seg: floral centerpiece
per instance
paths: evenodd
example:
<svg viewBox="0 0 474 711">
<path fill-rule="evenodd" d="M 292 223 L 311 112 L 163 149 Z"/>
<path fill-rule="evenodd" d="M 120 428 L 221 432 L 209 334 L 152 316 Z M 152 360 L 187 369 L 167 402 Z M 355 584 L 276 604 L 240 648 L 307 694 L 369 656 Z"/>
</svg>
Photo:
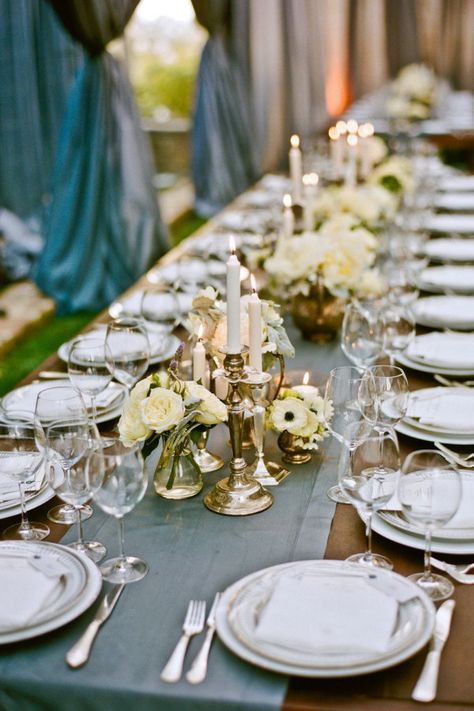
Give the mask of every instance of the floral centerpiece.
<svg viewBox="0 0 474 711">
<path fill-rule="evenodd" d="M 325 221 L 341 215 L 348 215 L 368 229 L 375 231 L 388 220 L 392 219 L 397 209 L 398 201 L 396 197 L 379 184 L 366 184 L 355 187 L 343 186 L 331 186 L 320 190 L 313 204 L 313 209 L 317 227 Z"/>
<path fill-rule="evenodd" d="M 331 419 L 333 412 L 332 404 L 321 397 L 315 387 L 310 394 L 297 392 L 293 389 L 283 389 L 278 398 L 272 402 L 267 411 L 266 422 L 267 427 L 279 433 L 278 444 L 284 452 L 283 460 L 290 463 L 302 463 L 310 459 L 311 451 L 317 451 L 320 442 L 327 436 L 327 422 Z"/>
<path fill-rule="evenodd" d="M 386 143 L 380 136 L 373 135 L 371 136 L 365 136 L 358 144 L 358 161 L 366 163 L 370 169 L 379 164 L 387 157 L 388 151 Z"/>
<path fill-rule="evenodd" d="M 121 441 L 127 447 L 143 441 L 143 454 L 146 458 L 160 443 L 162 448 L 155 475 L 155 490 L 166 498 L 183 498 L 198 493 L 202 487 L 201 471 L 194 460 L 190 446 L 191 441 L 197 442 L 204 432 L 216 425 L 227 420 L 227 408 L 220 400 L 202 385 L 193 381 L 184 381 L 178 378 L 173 365 L 168 371 L 154 374 L 138 382 L 132 390 L 123 410 L 118 426 Z M 185 482 L 193 482 L 188 487 Z M 178 493 L 173 492 L 174 487 Z"/>
<path fill-rule="evenodd" d="M 189 331 L 196 335 L 201 331 L 203 339 L 207 341 L 212 352 L 216 356 L 220 356 L 219 350 L 226 344 L 227 334 L 226 303 L 220 299 L 218 292 L 210 286 L 205 289 L 199 291 L 193 300 L 193 308 L 189 315 Z M 289 339 L 283 324 L 283 319 L 279 312 L 279 306 L 269 300 L 261 299 L 262 329 L 262 349 L 263 369 L 267 370 L 273 366 L 276 357 L 294 357 L 295 351 Z M 248 310 L 250 295 L 243 295 L 241 299 L 241 344 L 249 346 L 249 317 Z"/>
<path fill-rule="evenodd" d="M 385 190 L 398 195 L 405 193 L 412 193 L 415 188 L 415 183 L 412 165 L 409 159 L 405 157 L 393 155 L 389 157 L 376 167 L 374 169 L 368 179 L 368 183 L 386 188 Z"/>
<path fill-rule="evenodd" d="M 390 87 L 390 96 L 387 101 L 386 108 L 389 117 L 395 119 L 405 119 L 409 121 L 423 120 L 429 117 L 437 97 L 438 79 L 431 69 L 422 64 L 411 64 L 402 68 Z"/>
</svg>

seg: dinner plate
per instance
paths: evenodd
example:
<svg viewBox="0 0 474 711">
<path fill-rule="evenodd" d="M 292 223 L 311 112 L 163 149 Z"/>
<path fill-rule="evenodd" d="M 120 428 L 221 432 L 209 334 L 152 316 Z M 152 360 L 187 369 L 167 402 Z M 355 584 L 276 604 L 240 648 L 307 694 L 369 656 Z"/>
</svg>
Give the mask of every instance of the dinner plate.
<svg viewBox="0 0 474 711">
<path fill-rule="evenodd" d="M 425 645 L 431 635 L 434 622 L 434 606 L 424 593 L 410 581 L 390 571 L 380 571 L 382 579 L 389 583 L 403 586 L 413 594 L 410 602 L 401 604 L 396 630 L 388 650 L 382 653 L 373 652 L 354 655 L 353 651 L 348 655 L 344 653 L 311 652 L 307 656 L 298 649 L 289 653 L 291 660 L 285 658 L 285 654 L 277 645 L 257 644 L 253 633 L 259 614 L 269 598 L 274 580 L 283 575 L 297 575 L 302 573 L 321 574 L 339 576 L 365 575 L 360 569 L 340 561 L 303 561 L 278 565 L 252 574 L 235 583 L 224 592 L 216 613 L 216 630 L 225 645 L 241 658 L 257 666 L 281 673 L 304 677 L 329 678 L 354 676 L 388 668 L 409 658 Z"/>
<path fill-rule="evenodd" d="M 434 206 L 438 209 L 449 211 L 474 211 L 474 194 L 464 191 L 459 192 L 450 192 L 442 193 L 436 196 L 434 202 Z"/>
<path fill-rule="evenodd" d="M 437 292 L 453 291 L 457 293 L 469 294 L 474 293 L 474 266 L 466 266 L 442 265 L 444 266 L 429 267 L 421 272 L 416 279 L 416 286 L 425 291 Z"/>
<path fill-rule="evenodd" d="M 434 365 L 424 362 L 423 363 L 412 359 L 404 353 L 398 353 L 396 356 L 396 361 L 402 365 L 421 372 L 434 373 L 450 376 L 464 377 L 474 375 L 474 366 L 470 369 L 462 369 L 448 368 Z"/>
<path fill-rule="evenodd" d="M 37 508 L 48 501 L 52 499 L 55 495 L 54 491 L 49 486 L 45 486 L 37 493 L 26 499 L 25 506 L 26 510 L 29 511 Z M 0 509 L 0 520 L 16 516 L 21 514 L 21 506 L 19 502 L 15 502 L 10 506 Z"/>
<path fill-rule="evenodd" d="M 385 521 L 376 512 L 372 519 L 372 530 L 387 539 L 397 543 L 420 550 L 425 550 L 425 545 L 424 538 L 420 536 L 399 529 Z M 474 540 L 441 540 L 433 538 L 431 548 L 432 552 L 456 555 L 470 555 L 474 554 Z"/>
<path fill-rule="evenodd" d="M 443 191 L 474 191 L 474 175 L 450 175 L 442 178 L 439 184 L 439 189 Z"/>
<path fill-rule="evenodd" d="M 428 217 L 423 227 L 429 232 L 453 234 L 474 234 L 474 215 L 459 213 L 450 213 L 448 214 L 435 214 Z"/>
<path fill-rule="evenodd" d="M 181 342 L 180 339 L 173 335 L 170 335 L 166 348 L 162 353 L 150 356 L 150 364 L 155 365 L 168 360 L 172 358 Z M 61 345 L 58 351 L 59 358 L 65 362 L 68 362 L 69 344 L 67 343 Z"/>
<path fill-rule="evenodd" d="M 427 241 L 424 246 L 424 253 L 431 261 L 442 262 L 447 261 L 460 263 L 465 262 L 474 262 L 474 239 L 439 238 Z"/>
<path fill-rule="evenodd" d="M 5 395 L 1 401 L 1 408 L 8 418 L 8 411 L 21 411 L 30 414 L 33 418 L 36 399 L 36 395 L 44 389 L 52 387 L 68 385 L 70 381 L 63 379 L 28 384 L 16 389 Z M 117 392 L 117 397 L 109 407 L 102 409 L 98 406 L 96 422 L 100 424 L 113 419 L 121 415 L 124 402 L 128 393 L 127 389 L 124 385 L 113 382 L 107 386 Z"/>
<path fill-rule="evenodd" d="M 459 330 L 474 330 L 474 296 L 431 296 L 418 299 L 413 306 L 413 312 L 416 322 L 420 325 L 437 328 L 451 328 Z"/>
<path fill-rule="evenodd" d="M 425 442 L 434 442 L 438 441 L 445 444 L 470 445 L 474 445 L 474 434 L 468 435 L 459 434 L 459 435 L 443 433 L 433 433 L 412 425 L 404 419 L 395 426 L 395 429 L 400 433 Z"/>
<path fill-rule="evenodd" d="M 0 555 L 27 556 L 39 556 L 47 563 L 54 564 L 54 561 L 59 561 L 66 571 L 56 594 L 41 611 L 33 621 L 20 628 L 0 633 L 0 644 L 5 644 L 33 638 L 63 626 L 77 617 L 90 607 L 99 594 L 102 586 L 102 577 L 97 566 L 85 556 L 72 549 L 52 543 L 41 541 L 32 543 L 23 541 L 6 541 L 0 543 Z"/>
</svg>

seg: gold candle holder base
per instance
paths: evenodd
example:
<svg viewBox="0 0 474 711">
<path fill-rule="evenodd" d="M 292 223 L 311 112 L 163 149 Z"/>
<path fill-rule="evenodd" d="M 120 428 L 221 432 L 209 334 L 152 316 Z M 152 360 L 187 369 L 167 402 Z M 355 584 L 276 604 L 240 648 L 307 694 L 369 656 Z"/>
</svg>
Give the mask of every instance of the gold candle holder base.
<svg viewBox="0 0 474 711">
<path fill-rule="evenodd" d="M 204 503 L 209 510 L 225 515 L 238 516 L 249 515 L 260 512 L 270 507 L 273 502 L 273 495 L 264 489 L 258 481 L 247 476 L 246 472 L 247 464 L 242 455 L 242 439 L 244 408 L 241 395 L 239 391 L 239 384 L 245 381 L 244 361 L 242 353 L 236 354 L 226 353 L 224 361 L 224 369 L 214 371 L 214 377 L 225 377 L 230 385 L 227 403 L 228 411 L 228 423 L 233 456 L 229 464 L 230 476 L 219 481 L 216 485 L 204 498 Z"/>
</svg>

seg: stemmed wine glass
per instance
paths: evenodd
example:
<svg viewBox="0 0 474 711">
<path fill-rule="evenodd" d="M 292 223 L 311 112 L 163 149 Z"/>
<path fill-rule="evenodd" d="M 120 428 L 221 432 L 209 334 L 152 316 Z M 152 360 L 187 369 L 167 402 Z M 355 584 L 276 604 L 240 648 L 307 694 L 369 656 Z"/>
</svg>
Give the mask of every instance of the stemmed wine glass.
<svg viewBox="0 0 474 711">
<path fill-rule="evenodd" d="M 180 307 L 176 291 L 169 285 L 164 282 L 158 282 L 158 283 L 146 289 L 142 294 L 141 307 L 141 316 L 146 321 L 154 323 L 159 330 L 158 332 L 162 338 L 161 347 L 153 354 L 158 355 L 163 353 L 169 348 L 171 336 L 173 330 L 179 322 L 180 311 Z"/>
<path fill-rule="evenodd" d="M 384 350 L 388 354 L 391 365 L 394 365 L 396 355 L 404 351 L 410 344 L 415 337 L 416 331 L 414 318 L 407 307 L 390 304 L 383 313 L 384 333 Z"/>
<path fill-rule="evenodd" d="M 382 325 L 380 320 L 366 310 L 363 310 L 358 303 L 353 301 L 346 308 L 343 321 L 341 335 L 341 347 L 344 353 L 355 366 L 362 369 L 374 363 L 383 351 L 383 336 Z"/>
<path fill-rule="evenodd" d="M 397 366 L 389 365 L 377 365 L 369 368 L 372 378 L 366 380 L 367 387 L 374 387 L 373 398 L 375 402 L 376 414 L 376 427 L 394 426 L 403 419 L 407 411 L 409 398 L 409 388 L 407 379 L 403 370 Z"/>
<path fill-rule="evenodd" d="M 461 476 L 454 466 L 442 453 L 435 450 L 419 450 L 409 454 L 403 465 L 398 487 L 398 496 L 403 513 L 408 521 L 425 530 L 424 572 L 411 575 L 408 577 L 419 585 L 432 600 L 441 600 L 450 596 L 454 590 L 452 583 L 445 577 L 431 572 L 431 539 L 434 530 L 443 526 L 453 518 L 460 504 L 462 491 Z"/>
<path fill-rule="evenodd" d="M 125 385 L 130 391 L 145 373 L 148 367 L 150 359 L 150 346 L 146 328 L 142 320 L 130 317 L 120 317 L 108 323 L 105 342 L 107 347 L 105 355 L 107 366 L 115 379 Z"/>
<path fill-rule="evenodd" d="M 124 555 L 124 532 L 123 517 L 132 510 L 142 499 L 146 491 L 148 480 L 141 451 L 138 446 L 126 448 L 117 440 L 112 446 L 92 452 L 88 460 L 88 475 L 91 487 L 95 491 L 94 499 L 102 510 L 116 518 L 118 524 L 119 542 L 119 556 L 105 561 L 100 567 L 104 580 L 115 583 L 129 583 L 142 579 L 147 573 L 149 568 L 146 562 L 138 558 Z"/>
<path fill-rule="evenodd" d="M 400 459 L 398 441 L 394 429 L 388 427 L 382 430 L 375 427 L 360 439 L 359 426 L 357 422 L 349 426 L 346 432 L 347 441 L 355 440 L 355 446 L 347 448 L 340 460 L 338 474 L 339 484 L 349 500 L 363 517 L 366 526 L 367 552 L 350 556 L 347 560 L 369 566 L 393 569 L 393 564 L 386 557 L 372 553 L 372 513 L 386 505 L 396 491 L 400 467 Z"/>
<path fill-rule="evenodd" d="M 60 418 L 64 426 L 71 425 L 70 427 L 79 426 L 86 430 L 88 426 L 88 412 L 80 392 L 72 386 L 54 386 L 43 390 L 38 394 L 35 409 L 35 436 L 38 448 L 42 453 L 47 449 L 46 436 L 46 430 L 48 426 Z M 49 510 L 47 515 L 49 520 L 60 524 L 69 525 L 77 522 L 77 512 L 75 507 L 67 503 L 55 507 Z M 92 508 L 86 504 L 81 509 L 82 521 L 92 516 Z"/>
<path fill-rule="evenodd" d="M 90 454 L 98 449 L 101 445 L 99 433 L 95 425 L 83 427 L 82 423 L 64 425 L 62 421 L 52 423 L 46 428 L 45 439 L 50 457 L 51 465 L 47 467 L 47 476 L 49 484 L 59 498 L 76 508 L 79 536 L 77 541 L 67 546 L 83 553 L 95 562 L 101 561 L 106 552 L 106 547 L 98 541 L 84 541 L 81 510 L 84 503 L 91 499 L 96 487 L 100 486 L 100 480 L 96 478 L 92 487 L 88 474 L 87 461 Z"/>
<path fill-rule="evenodd" d="M 112 379 L 112 374 L 107 366 L 106 361 L 112 358 L 104 339 L 93 336 L 83 335 L 74 340 L 69 351 L 68 362 L 68 373 L 71 384 L 79 390 L 84 397 L 89 397 L 91 402 L 91 418 L 94 426 L 97 422 L 96 397 L 107 388 Z"/>
<path fill-rule="evenodd" d="M 325 402 L 330 402 L 332 407 L 325 407 L 325 411 L 332 411 L 332 416 L 326 423 L 328 431 L 342 444 L 346 447 L 350 447 L 351 441 L 347 440 L 346 432 L 349 425 L 355 423 L 367 423 L 366 426 L 370 426 L 375 417 L 375 408 L 372 400 L 374 389 L 367 386 L 367 380 L 372 378 L 368 371 L 363 373 L 357 368 L 353 366 L 341 366 L 331 370 L 325 387 Z M 329 488 L 327 492 L 328 497 L 337 503 L 347 503 L 347 498 L 338 484 Z M 365 431 L 362 426 L 360 432 Z"/>
<path fill-rule="evenodd" d="M 49 534 L 51 529 L 45 524 L 29 520 L 25 504 L 25 487 L 37 488 L 44 469 L 44 455 L 39 450 L 36 444 L 34 426 L 27 414 L 9 412 L 8 421 L 0 421 L 0 473 L 3 478 L 14 480 L 18 484 L 21 509 L 21 522 L 8 527 L 3 534 L 3 538 L 12 539 L 20 539 L 29 541 L 45 539 Z"/>
</svg>

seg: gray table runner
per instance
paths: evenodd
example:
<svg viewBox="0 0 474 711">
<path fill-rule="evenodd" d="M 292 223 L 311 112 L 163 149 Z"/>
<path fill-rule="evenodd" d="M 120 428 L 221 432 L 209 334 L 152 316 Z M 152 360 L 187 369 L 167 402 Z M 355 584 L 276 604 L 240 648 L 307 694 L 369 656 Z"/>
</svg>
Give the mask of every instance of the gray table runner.
<svg viewBox="0 0 474 711">
<path fill-rule="evenodd" d="M 225 470 L 205 476 L 204 490 L 199 496 L 180 502 L 166 501 L 155 495 L 151 482 L 145 498 L 125 520 L 126 553 L 144 558 L 150 565 L 150 572 L 144 580 L 127 586 L 111 618 L 99 633 L 89 662 L 84 668 L 72 671 L 64 664 L 65 653 L 93 616 L 96 606 L 66 627 L 34 640 L 3 647 L 0 652 L 0 709 L 7 711 L 49 709 L 98 711 L 127 709 L 179 711 L 240 711 L 248 708 L 262 711 L 280 709 L 285 696 L 288 680 L 284 677 L 258 669 L 238 659 L 217 638 L 211 651 L 208 677 L 204 683 L 194 686 L 183 680 L 176 684 L 161 683 L 159 675 L 178 638 L 189 598 L 205 599 L 211 604 L 214 594 L 242 577 L 259 569 L 291 560 L 322 558 L 335 508 L 324 494 L 336 475 L 337 444 L 327 439 L 308 465 L 292 466 L 292 474 L 278 487 L 273 488 L 275 502 L 269 510 L 253 516 L 233 518 L 210 513 L 202 503 L 203 496 L 214 483 L 225 474 Z M 326 372 L 332 367 L 346 362 L 337 345 L 319 347 L 306 343 L 290 328 L 290 334 L 297 351 L 297 358 L 287 364 L 289 368 Z M 86 536 L 100 540 L 108 547 L 108 557 L 117 554 L 116 522 L 95 508 L 95 514 L 85 525 Z M 226 428 L 218 428 L 210 436 L 210 447 L 217 451 L 228 451 Z M 192 640 L 185 662 L 185 672 L 204 639 L 202 635 Z M 270 455 L 280 461 L 274 438 L 269 435 Z M 63 541 L 75 540 L 75 531 L 70 531 Z"/>
</svg>

